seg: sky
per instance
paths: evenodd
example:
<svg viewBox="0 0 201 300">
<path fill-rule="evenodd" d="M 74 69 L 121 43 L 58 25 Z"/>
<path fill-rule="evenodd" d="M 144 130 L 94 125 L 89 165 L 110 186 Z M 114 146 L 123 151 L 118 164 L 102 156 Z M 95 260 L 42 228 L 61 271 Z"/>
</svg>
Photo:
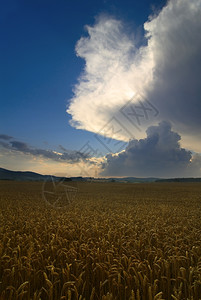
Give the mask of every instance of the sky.
<svg viewBox="0 0 201 300">
<path fill-rule="evenodd" d="M 0 167 L 12 170 L 31 171 L 46 174 L 67 176 L 120 177 L 126 176 L 145 177 L 201 177 L 201 41 L 200 37 L 201 27 L 201 0 L 152 0 L 141 1 L 129 0 L 66 1 L 36 0 L 32 1 L 8 0 L 0 3 Z"/>
</svg>

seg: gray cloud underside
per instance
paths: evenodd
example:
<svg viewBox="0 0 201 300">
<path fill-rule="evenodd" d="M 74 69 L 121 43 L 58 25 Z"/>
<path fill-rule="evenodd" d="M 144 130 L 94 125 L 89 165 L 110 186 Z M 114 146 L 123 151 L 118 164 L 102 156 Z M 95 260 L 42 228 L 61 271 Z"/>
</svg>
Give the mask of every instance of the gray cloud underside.
<svg viewBox="0 0 201 300">
<path fill-rule="evenodd" d="M 147 130 L 147 137 L 144 139 L 130 141 L 125 150 L 117 155 L 108 154 L 106 157 L 106 161 L 102 166 L 103 170 L 101 174 L 103 176 L 124 176 L 155 177 L 178 177 L 201 176 L 201 156 L 197 154 L 193 156 L 190 151 L 187 151 L 179 145 L 180 137 L 177 133 L 171 130 L 171 123 L 163 121 L 157 126 L 150 126 Z"/>
<path fill-rule="evenodd" d="M 7 150 L 16 151 L 25 154 L 29 154 L 35 156 L 40 156 L 44 158 L 49 159 L 60 162 L 76 163 L 80 161 L 84 161 L 89 157 L 87 153 L 82 153 L 78 151 L 73 151 L 67 150 L 63 148 L 64 151 L 62 153 L 58 153 L 54 151 L 50 150 L 46 150 L 42 149 L 32 148 L 27 144 L 19 141 L 12 140 L 11 141 L 12 137 L 6 138 L 4 138 L 8 136 L 4 135 L 0 135 L 0 146 Z M 7 142 L 4 141 L 6 140 Z"/>
<path fill-rule="evenodd" d="M 169 1 L 168 6 L 154 19 L 144 25 L 147 31 L 148 43 L 148 48 L 152 49 L 154 63 L 153 78 L 150 87 L 147 88 L 147 93 L 149 100 L 157 106 L 160 111 L 161 118 L 168 119 L 177 126 L 177 130 L 181 133 L 186 134 L 196 135 L 201 138 L 201 70 L 201 40 L 200 36 L 201 28 L 201 0 L 195 0 L 189 1 L 187 0 L 178 0 L 174 1 Z"/>
</svg>

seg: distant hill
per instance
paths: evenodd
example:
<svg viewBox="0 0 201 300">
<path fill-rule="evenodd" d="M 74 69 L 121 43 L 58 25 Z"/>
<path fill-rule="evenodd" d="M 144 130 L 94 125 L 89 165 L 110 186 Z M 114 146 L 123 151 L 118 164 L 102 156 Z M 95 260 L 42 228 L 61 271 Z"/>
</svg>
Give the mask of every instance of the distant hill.
<svg viewBox="0 0 201 300">
<path fill-rule="evenodd" d="M 58 181 L 65 178 L 65 180 L 80 181 L 85 181 L 106 182 L 127 182 L 131 183 L 150 182 L 154 182 L 159 178 L 139 178 L 133 177 L 113 178 L 102 178 L 84 177 L 78 176 L 80 177 L 73 177 L 69 178 L 53 176 L 49 175 L 42 175 L 34 172 L 24 171 L 13 171 L 2 168 L 0 168 L 0 180 L 5 180 L 26 181 L 38 181 L 51 180 L 51 178 L 54 178 L 54 180 Z"/>
<path fill-rule="evenodd" d="M 154 178 L 150 177 L 146 178 L 130 177 L 125 177 L 121 178 L 111 178 L 107 179 L 107 180 L 115 182 L 121 182 L 136 183 L 151 182 L 156 182 L 154 181 L 158 180 L 158 178 Z"/>
<path fill-rule="evenodd" d="M 51 178 L 51 176 L 47 175 L 43 175 L 33 172 L 25 171 L 27 172 L 21 171 L 11 171 L 6 169 L 0 168 L 0 180 L 7 180 L 24 181 L 43 181 Z M 54 179 L 59 180 L 62 178 L 60 177 L 52 176 Z"/>
<path fill-rule="evenodd" d="M 78 176 L 80 177 L 69 177 L 71 178 L 46 175 L 42 175 L 34 172 L 24 171 L 13 171 L 2 168 L 0 168 L 0 180 L 5 180 L 26 181 L 40 181 L 51 180 L 52 178 L 56 181 L 64 180 L 67 181 L 79 181 L 110 182 L 134 183 L 157 182 L 201 182 L 201 178 L 177 178 L 161 179 L 152 177 L 146 178 L 131 177 L 113 178 L 115 177 L 107 178 L 102 178 L 84 177 Z"/>
<path fill-rule="evenodd" d="M 170 178 L 168 179 L 159 179 L 155 181 L 158 182 L 187 182 L 185 183 L 190 182 L 201 182 L 201 178 Z"/>
</svg>

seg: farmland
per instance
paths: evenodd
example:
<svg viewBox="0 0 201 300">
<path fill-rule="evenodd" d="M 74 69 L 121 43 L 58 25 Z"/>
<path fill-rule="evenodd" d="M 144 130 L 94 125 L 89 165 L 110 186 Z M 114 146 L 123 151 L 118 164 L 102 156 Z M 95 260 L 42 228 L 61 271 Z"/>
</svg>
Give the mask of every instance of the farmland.
<svg viewBox="0 0 201 300">
<path fill-rule="evenodd" d="M 70 205 L 58 209 L 46 204 L 42 196 L 43 186 L 41 182 L 22 182 L 0 181 L 0 300 L 17 299 L 26 300 L 31 299 L 36 300 L 79 299 L 92 300 L 102 299 L 131 300 L 182 299 L 197 300 L 201 299 L 201 183 L 144 183 L 140 184 L 108 183 L 95 183 L 79 182 L 77 195 Z"/>
</svg>

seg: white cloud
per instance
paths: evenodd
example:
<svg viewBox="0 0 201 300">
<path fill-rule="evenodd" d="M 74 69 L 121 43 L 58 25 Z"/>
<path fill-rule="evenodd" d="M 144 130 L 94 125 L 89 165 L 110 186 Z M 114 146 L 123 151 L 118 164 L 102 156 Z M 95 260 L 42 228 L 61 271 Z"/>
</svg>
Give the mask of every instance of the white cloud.
<svg viewBox="0 0 201 300">
<path fill-rule="evenodd" d="M 137 92 L 142 89 L 142 85 L 149 81 L 151 77 L 152 62 L 148 57 L 145 50 L 141 49 L 139 50 L 135 48 L 134 40 L 125 33 L 123 25 L 120 21 L 113 19 L 108 19 L 100 17 L 94 27 L 86 26 L 89 37 L 82 37 L 78 42 L 76 46 L 77 55 L 85 59 L 86 63 L 84 72 L 79 79 L 79 83 L 75 86 L 74 93 L 75 95 L 71 102 L 68 112 L 72 115 L 72 120 L 71 124 L 77 128 L 97 132 L 109 121 L 111 117 L 115 116 L 123 105 Z M 117 116 L 124 123 L 125 121 L 122 115 Z M 121 138 L 127 140 L 127 137 L 121 135 Z"/>
<path fill-rule="evenodd" d="M 189 144 L 189 136 L 194 142 L 201 137 L 201 87 L 200 83 L 201 73 L 201 41 L 200 37 L 201 27 L 201 0 L 171 0 L 156 17 L 149 20 L 144 26 L 147 32 L 148 44 L 138 49 L 136 48 L 134 37 L 126 33 L 126 27 L 121 21 L 106 17 L 100 17 L 94 26 L 87 26 L 88 36 L 80 39 L 76 46 L 77 55 L 85 60 L 85 68 L 74 90 L 74 96 L 67 111 L 73 116 L 71 124 L 77 128 L 97 132 L 114 116 L 131 131 L 136 138 L 143 137 L 147 127 L 157 121 L 152 115 L 145 123 L 145 117 L 141 118 L 140 131 L 133 127 L 119 111 L 135 93 L 142 93 L 160 112 L 159 116 L 161 120 L 165 119 L 173 122 L 175 129 L 182 134 L 184 146 Z M 114 137 L 123 140 L 128 140 L 128 136 L 122 133 Z M 199 145 L 195 150 L 199 151 Z M 107 135 L 111 137 L 109 131 Z"/>
</svg>

